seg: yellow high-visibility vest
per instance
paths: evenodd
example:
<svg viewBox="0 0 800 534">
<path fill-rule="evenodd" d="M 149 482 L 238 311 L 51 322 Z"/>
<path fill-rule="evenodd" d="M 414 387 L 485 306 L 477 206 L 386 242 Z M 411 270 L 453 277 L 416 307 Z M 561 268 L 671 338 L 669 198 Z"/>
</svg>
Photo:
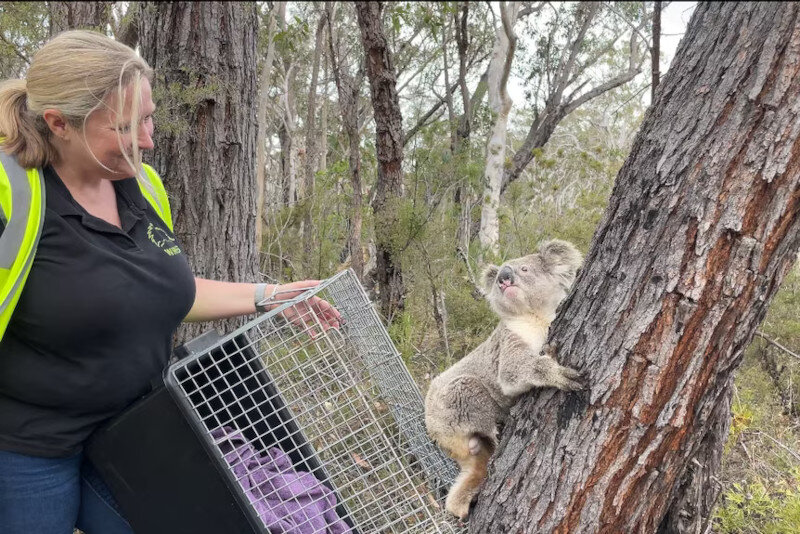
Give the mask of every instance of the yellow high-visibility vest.
<svg viewBox="0 0 800 534">
<path fill-rule="evenodd" d="M 0 217 L 5 227 L 0 238 L 0 339 L 2 339 L 19 298 L 32 265 L 44 221 L 45 209 L 45 189 L 42 169 L 26 169 L 20 166 L 13 157 L 0 150 Z M 168 198 L 161 179 L 152 167 L 144 165 L 146 181 L 137 180 L 142 194 L 166 225 L 173 231 L 173 226 Z"/>
</svg>

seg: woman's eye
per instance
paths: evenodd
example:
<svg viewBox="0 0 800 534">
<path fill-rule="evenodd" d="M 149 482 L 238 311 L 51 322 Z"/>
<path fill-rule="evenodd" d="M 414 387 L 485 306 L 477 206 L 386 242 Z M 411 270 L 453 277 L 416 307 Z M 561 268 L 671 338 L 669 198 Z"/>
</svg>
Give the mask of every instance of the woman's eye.
<svg viewBox="0 0 800 534">
<path fill-rule="evenodd" d="M 528 272 L 528 267 L 526 266 L 522 266 L 521 269 L 522 272 Z"/>
</svg>

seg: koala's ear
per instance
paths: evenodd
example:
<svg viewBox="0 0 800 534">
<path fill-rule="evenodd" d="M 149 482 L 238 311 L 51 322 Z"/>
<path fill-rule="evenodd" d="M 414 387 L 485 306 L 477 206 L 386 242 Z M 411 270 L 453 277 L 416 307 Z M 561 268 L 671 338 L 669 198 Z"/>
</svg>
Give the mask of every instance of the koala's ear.
<svg viewBox="0 0 800 534">
<path fill-rule="evenodd" d="M 539 248 L 539 253 L 548 269 L 554 274 L 561 275 L 566 275 L 574 277 L 582 262 L 582 255 L 573 244 L 566 241 L 554 239 L 541 244 Z"/>
<path fill-rule="evenodd" d="M 490 290 L 499 272 L 500 267 L 494 265 L 490 265 L 485 269 L 482 277 L 484 288 L 488 291 Z"/>
</svg>

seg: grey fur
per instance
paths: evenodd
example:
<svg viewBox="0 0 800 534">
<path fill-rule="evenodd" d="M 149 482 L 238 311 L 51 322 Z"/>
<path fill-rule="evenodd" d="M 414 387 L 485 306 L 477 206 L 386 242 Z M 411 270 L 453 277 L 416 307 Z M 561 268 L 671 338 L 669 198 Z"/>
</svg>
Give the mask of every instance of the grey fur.
<svg viewBox="0 0 800 534">
<path fill-rule="evenodd" d="M 469 514 L 469 506 L 486 474 L 488 461 L 497 444 L 498 425 L 504 421 L 510 408 L 519 396 L 535 387 L 555 387 L 566 390 L 577 390 L 583 387 L 580 373 L 557 363 L 552 349 L 545 345 L 549 326 L 559 304 L 565 297 L 582 261 L 581 255 L 573 245 L 565 241 L 553 240 L 541 244 L 537 253 L 509 261 L 499 267 L 489 266 L 483 276 L 488 302 L 500 318 L 500 323 L 486 341 L 431 382 L 425 401 L 425 421 L 429 434 L 451 456 L 459 462 L 463 470 L 447 496 L 446 507 L 453 514 L 463 518 Z"/>
</svg>

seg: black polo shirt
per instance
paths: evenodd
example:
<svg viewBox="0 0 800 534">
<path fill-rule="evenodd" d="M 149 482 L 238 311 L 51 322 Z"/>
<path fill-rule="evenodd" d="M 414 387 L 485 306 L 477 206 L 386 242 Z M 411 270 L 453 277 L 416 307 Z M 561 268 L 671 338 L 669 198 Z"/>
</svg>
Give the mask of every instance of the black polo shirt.
<svg viewBox="0 0 800 534">
<path fill-rule="evenodd" d="M 188 262 L 178 242 L 141 193 L 134 177 L 114 182 L 122 229 L 89 214 L 75 201 L 52 167 L 45 170 L 46 209 L 43 231 L 29 276 L 0 346 L 0 449 L 37 456 L 62 457 L 79 452 L 82 443 L 97 426 L 149 390 L 151 380 L 161 373 L 170 355 L 172 335 L 194 302 L 195 284 Z"/>
</svg>

